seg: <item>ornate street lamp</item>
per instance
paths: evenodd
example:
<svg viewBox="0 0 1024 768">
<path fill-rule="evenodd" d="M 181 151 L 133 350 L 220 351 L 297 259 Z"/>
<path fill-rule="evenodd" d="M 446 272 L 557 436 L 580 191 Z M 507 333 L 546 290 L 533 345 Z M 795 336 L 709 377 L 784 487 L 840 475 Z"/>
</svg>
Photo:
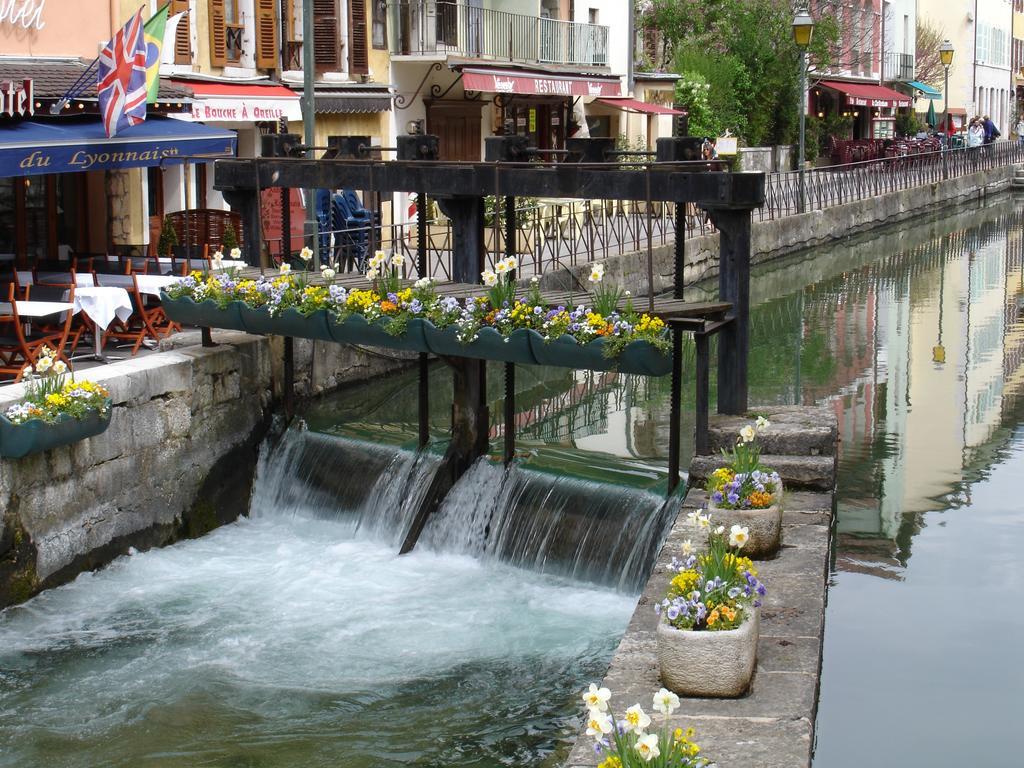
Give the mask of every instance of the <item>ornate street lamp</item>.
<svg viewBox="0 0 1024 768">
<path fill-rule="evenodd" d="M 954 47 L 948 39 L 942 43 L 939 49 L 940 60 L 945 70 L 945 87 L 944 96 L 945 108 L 944 131 L 948 136 L 950 127 L 949 120 L 949 69 L 952 63 L 954 54 Z"/>
<path fill-rule="evenodd" d="M 798 159 L 799 181 L 799 197 L 798 212 L 803 212 L 805 208 L 805 168 L 806 112 L 807 90 L 806 84 L 808 64 L 807 51 L 813 37 L 814 25 L 814 20 L 806 9 L 799 9 L 793 19 L 792 26 L 794 42 L 800 51 L 801 63 L 800 71 L 799 108 L 799 152 Z"/>
</svg>

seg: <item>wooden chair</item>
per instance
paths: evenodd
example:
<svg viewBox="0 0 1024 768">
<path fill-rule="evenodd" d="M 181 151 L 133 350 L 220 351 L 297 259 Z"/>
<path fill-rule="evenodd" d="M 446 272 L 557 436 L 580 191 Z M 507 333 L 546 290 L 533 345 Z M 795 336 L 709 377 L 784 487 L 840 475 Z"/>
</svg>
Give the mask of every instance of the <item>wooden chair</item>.
<svg viewBox="0 0 1024 768">
<path fill-rule="evenodd" d="M 123 321 L 115 317 L 103 335 L 104 345 L 109 337 L 126 342 L 134 342 L 131 353 L 133 357 L 147 338 L 157 342 L 171 333 L 174 328 L 173 323 L 168 320 L 161 305 L 157 303 L 151 306 L 146 303 L 144 295 L 139 290 L 137 276 L 132 273 L 132 285 L 126 288 L 132 301 L 133 313 L 127 320 Z"/>
<path fill-rule="evenodd" d="M 75 288 L 83 283 L 65 285 L 51 284 L 37 284 L 26 288 L 26 298 L 33 301 L 68 302 L 74 304 Z M 60 348 L 55 351 L 70 365 L 71 360 L 84 333 L 92 330 L 93 326 L 83 311 L 70 317 L 65 344 L 69 349 Z M 34 326 L 42 333 L 61 333 L 66 320 L 61 317 L 62 313 L 34 319 Z"/>
<path fill-rule="evenodd" d="M 72 319 L 72 312 L 66 312 L 58 330 L 42 330 L 38 324 L 30 331 L 26 331 L 23 318 L 19 316 L 16 300 L 13 291 L 9 288 L 8 301 L 0 304 L 0 375 L 13 375 L 15 382 L 20 381 L 27 366 L 34 366 L 44 347 L 49 347 L 57 351 L 60 358 L 70 366 L 70 362 L 63 352 L 67 342 Z M 71 297 L 73 302 L 73 286 Z"/>
</svg>

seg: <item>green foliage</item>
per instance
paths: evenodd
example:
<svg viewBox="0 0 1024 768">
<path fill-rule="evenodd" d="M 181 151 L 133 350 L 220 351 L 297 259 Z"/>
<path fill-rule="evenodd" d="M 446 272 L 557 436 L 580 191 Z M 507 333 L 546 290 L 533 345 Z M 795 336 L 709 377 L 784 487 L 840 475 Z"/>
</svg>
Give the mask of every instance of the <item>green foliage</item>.
<svg viewBox="0 0 1024 768">
<path fill-rule="evenodd" d="M 168 257 L 171 255 L 173 247 L 177 246 L 179 242 L 176 232 L 171 222 L 170 217 L 165 217 L 163 220 L 158 242 L 158 255 Z"/>
<path fill-rule="evenodd" d="M 236 232 L 231 222 L 228 222 L 225 226 L 221 239 L 221 251 L 228 255 L 234 248 L 238 247 L 238 241 Z"/>
<path fill-rule="evenodd" d="M 912 137 L 916 135 L 919 131 L 923 130 L 922 124 L 918 119 L 914 112 L 910 111 L 905 113 L 901 113 L 896 116 L 895 127 L 897 134 Z"/>
</svg>

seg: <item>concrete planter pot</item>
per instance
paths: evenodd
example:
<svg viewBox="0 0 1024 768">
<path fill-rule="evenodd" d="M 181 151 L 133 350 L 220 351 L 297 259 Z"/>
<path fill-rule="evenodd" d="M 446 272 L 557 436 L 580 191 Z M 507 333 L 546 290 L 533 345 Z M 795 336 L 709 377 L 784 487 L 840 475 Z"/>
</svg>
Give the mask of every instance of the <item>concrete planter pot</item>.
<svg viewBox="0 0 1024 768">
<path fill-rule="evenodd" d="M 712 526 L 724 526 L 727 531 L 735 524 L 749 529 L 749 539 L 742 549 L 741 555 L 754 559 L 763 559 L 775 555 L 781 544 L 782 509 L 777 500 L 771 507 L 760 509 L 727 509 L 719 507 L 709 497 L 709 510 L 711 514 Z M 781 498 L 781 488 L 778 493 Z"/>
<path fill-rule="evenodd" d="M 0 414 L 0 456 L 7 458 L 19 458 L 73 443 L 104 433 L 110 424 L 112 402 L 108 399 L 104 413 L 95 410 L 91 411 L 80 420 L 64 414 L 53 423 L 48 423 L 38 419 L 32 419 L 22 424 L 15 424 Z"/>
<path fill-rule="evenodd" d="M 754 608 L 752 614 L 735 630 L 710 631 L 679 630 L 671 627 L 663 615 L 657 626 L 656 637 L 661 680 L 665 687 L 680 695 L 698 697 L 731 698 L 741 696 L 747 691 L 754 672 L 759 631 L 759 611 Z"/>
<path fill-rule="evenodd" d="M 328 321 L 328 329 L 333 340 L 337 342 L 373 346 L 379 346 L 394 349 L 423 352 L 429 351 L 424 336 L 424 320 L 415 317 L 408 321 L 405 333 L 398 335 L 388 333 L 385 321 L 369 322 L 360 315 L 353 315 L 340 322 L 332 316 Z"/>
</svg>

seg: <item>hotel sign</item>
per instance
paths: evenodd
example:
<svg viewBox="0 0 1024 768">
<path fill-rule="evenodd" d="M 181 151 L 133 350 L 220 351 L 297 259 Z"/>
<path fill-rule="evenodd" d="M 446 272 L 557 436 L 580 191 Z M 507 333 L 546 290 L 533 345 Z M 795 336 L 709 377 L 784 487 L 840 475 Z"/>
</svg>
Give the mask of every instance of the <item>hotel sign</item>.
<svg viewBox="0 0 1024 768">
<path fill-rule="evenodd" d="M 21 83 L 9 82 L 0 82 L 0 116 L 15 117 L 21 116 L 30 117 L 34 115 L 33 82 L 30 78 Z"/>
</svg>

